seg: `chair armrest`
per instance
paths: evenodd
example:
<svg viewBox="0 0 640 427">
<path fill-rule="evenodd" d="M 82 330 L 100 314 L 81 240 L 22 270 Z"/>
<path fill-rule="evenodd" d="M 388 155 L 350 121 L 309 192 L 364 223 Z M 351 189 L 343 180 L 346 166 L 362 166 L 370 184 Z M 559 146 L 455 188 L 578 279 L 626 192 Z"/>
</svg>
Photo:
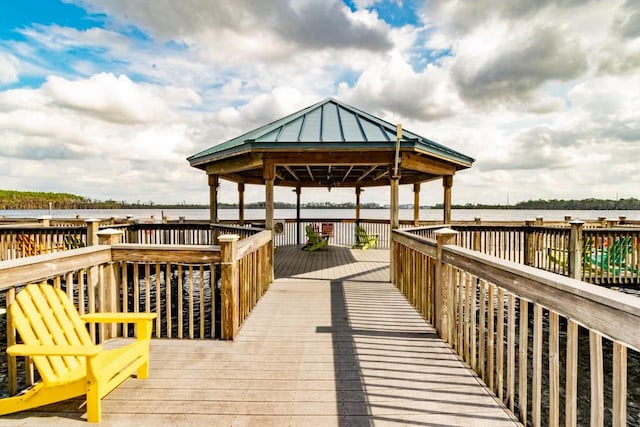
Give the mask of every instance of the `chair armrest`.
<svg viewBox="0 0 640 427">
<path fill-rule="evenodd" d="M 144 321 L 149 321 L 153 320 L 157 317 L 157 313 L 150 313 L 145 312 L 141 313 L 88 313 L 81 316 L 82 320 L 89 323 L 138 323 Z"/>
<path fill-rule="evenodd" d="M 57 345 L 53 344 L 49 345 L 36 345 L 16 344 L 7 348 L 7 354 L 14 356 L 94 356 L 101 352 L 104 348 L 100 345 Z"/>
<path fill-rule="evenodd" d="M 150 339 L 152 330 L 152 321 L 157 318 L 157 313 L 150 313 L 144 312 L 142 313 L 89 313 L 81 316 L 82 320 L 88 323 L 134 323 L 136 326 L 136 335 L 138 340 Z"/>
</svg>

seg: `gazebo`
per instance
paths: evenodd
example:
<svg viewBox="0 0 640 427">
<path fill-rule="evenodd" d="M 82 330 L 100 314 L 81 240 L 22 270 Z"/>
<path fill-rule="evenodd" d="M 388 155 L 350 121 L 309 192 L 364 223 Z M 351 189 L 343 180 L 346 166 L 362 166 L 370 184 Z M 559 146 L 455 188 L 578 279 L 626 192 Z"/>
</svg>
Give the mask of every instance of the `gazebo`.
<svg viewBox="0 0 640 427">
<path fill-rule="evenodd" d="M 237 183 L 240 223 L 244 223 L 244 194 L 245 184 L 265 185 L 265 227 L 273 230 L 274 210 L 274 186 L 285 186 L 295 188 L 299 218 L 301 189 L 309 187 L 354 188 L 356 200 L 356 221 L 360 215 L 360 194 L 364 187 L 390 186 L 390 224 L 392 229 L 399 227 L 398 200 L 399 185 L 413 185 L 414 199 L 414 222 L 418 222 L 420 201 L 420 184 L 442 178 L 444 193 L 444 224 L 451 221 L 451 194 L 454 173 L 472 166 L 474 159 L 414 133 L 330 97 L 278 120 L 188 157 L 189 164 L 206 172 L 210 189 L 210 222 L 218 222 L 217 203 L 219 180 L 222 179 Z"/>
</svg>

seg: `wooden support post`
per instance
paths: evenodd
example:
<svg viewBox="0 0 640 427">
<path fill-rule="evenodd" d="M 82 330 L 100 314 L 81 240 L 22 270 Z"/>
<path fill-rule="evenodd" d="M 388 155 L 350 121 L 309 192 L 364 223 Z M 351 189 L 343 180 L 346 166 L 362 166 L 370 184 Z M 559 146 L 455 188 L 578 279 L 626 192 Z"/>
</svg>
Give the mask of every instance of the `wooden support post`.
<svg viewBox="0 0 640 427">
<path fill-rule="evenodd" d="M 444 199 L 444 209 L 443 224 L 451 224 L 452 195 L 453 175 L 445 175 L 443 177 Z"/>
<path fill-rule="evenodd" d="M 210 200 L 210 223 L 218 223 L 218 209 L 217 196 L 219 184 L 219 179 L 218 175 L 208 175 L 208 179 Z"/>
<path fill-rule="evenodd" d="M 87 227 L 87 246 L 93 246 L 99 244 L 99 240 L 98 236 L 100 221 L 101 220 L 93 218 L 85 220 Z"/>
<path fill-rule="evenodd" d="M 435 281 L 435 297 L 434 301 L 435 317 L 435 328 L 441 338 L 445 341 L 449 341 L 448 331 L 452 325 L 452 319 L 448 319 L 449 308 L 452 307 L 453 301 L 448 301 L 449 289 L 451 287 L 449 269 L 442 259 L 443 246 L 455 244 L 457 232 L 448 228 L 438 229 L 435 233 L 437 243 L 437 257 Z"/>
<path fill-rule="evenodd" d="M 245 184 L 243 183 L 239 183 L 237 184 L 238 192 L 238 207 L 239 223 L 240 225 L 244 225 L 244 200 Z"/>
<path fill-rule="evenodd" d="M 360 187 L 356 187 L 355 189 L 356 197 L 356 208 L 355 215 L 356 223 L 359 223 L 360 219 L 360 204 L 361 194 L 364 190 Z"/>
<path fill-rule="evenodd" d="M 265 191 L 265 229 L 269 230 L 273 230 L 274 210 L 274 194 L 275 172 L 275 165 L 271 163 L 266 163 L 264 169 Z"/>
<path fill-rule="evenodd" d="M 534 242 L 535 242 L 533 230 L 532 228 L 535 222 L 532 220 L 525 220 L 524 245 L 524 261 L 525 265 L 533 266 L 535 262 L 535 253 Z"/>
<path fill-rule="evenodd" d="M 414 226 L 418 226 L 419 225 L 420 215 L 420 190 L 421 186 L 420 183 L 415 183 L 413 187 L 414 197 L 413 211 L 414 221 Z"/>
<path fill-rule="evenodd" d="M 296 192 L 296 241 L 299 246 L 301 243 L 301 229 L 300 225 L 301 215 L 301 186 L 297 186 L 294 191 Z"/>
<path fill-rule="evenodd" d="M 582 279 L 582 251 L 583 241 L 582 232 L 584 221 L 570 221 L 571 228 L 570 233 L 569 248 L 568 257 L 569 277 L 580 280 Z"/>
<path fill-rule="evenodd" d="M 38 218 L 38 222 L 44 227 L 50 227 L 51 217 L 50 215 L 46 215 Z"/>
<path fill-rule="evenodd" d="M 391 229 L 399 229 L 399 177 L 392 176 L 390 179 L 390 200 L 391 208 L 390 217 L 390 223 Z"/>
<path fill-rule="evenodd" d="M 220 244 L 221 256 L 221 316 L 222 320 L 221 337 L 224 340 L 234 340 L 237 336 L 239 325 L 239 303 L 238 298 L 239 276 L 237 263 L 235 259 L 236 243 L 239 239 L 239 235 L 221 235 L 218 239 Z"/>
<path fill-rule="evenodd" d="M 124 233 L 120 230 L 113 229 L 109 228 L 104 230 L 99 231 L 96 233 L 98 240 L 98 244 L 103 245 L 110 245 L 117 244 L 122 242 L 123 235 Z"/>
</svg>

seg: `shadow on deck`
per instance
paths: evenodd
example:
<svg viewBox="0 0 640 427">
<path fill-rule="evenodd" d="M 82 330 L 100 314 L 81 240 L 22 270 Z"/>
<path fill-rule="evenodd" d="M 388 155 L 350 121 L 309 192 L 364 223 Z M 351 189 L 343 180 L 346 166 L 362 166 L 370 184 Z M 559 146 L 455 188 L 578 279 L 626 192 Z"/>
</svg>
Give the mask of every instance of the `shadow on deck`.
<svg viewBox="0 0 640 427">
<path fill-rule="evenodd" d="M 103 400 L 104 425 L 222 425 L 372 426 L 377 425 L 469 425 L 480 426 L 517 425 L 470 370 L 466 368 L 389 282 L 389 252 L 385 250 L 362 251 L 332 246 L 328 251 L 307 253 L 294 246 L 276 249 L 276 281 L 247 320 L 236 342 L 196 340 L 152 340 L 151 375 L 149 380 L 130 379 Z M 0 418 L 0 425 L 85 425 L 82 400 L 74 400 Z"/>
</svg>

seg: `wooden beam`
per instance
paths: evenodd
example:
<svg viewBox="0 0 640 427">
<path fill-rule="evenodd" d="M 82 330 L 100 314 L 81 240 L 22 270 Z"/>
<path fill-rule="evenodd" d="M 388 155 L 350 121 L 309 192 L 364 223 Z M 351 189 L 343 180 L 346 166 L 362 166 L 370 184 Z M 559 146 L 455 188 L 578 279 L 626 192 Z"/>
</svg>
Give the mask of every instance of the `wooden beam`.
<svg viewBox="0 0 640 427">
<path fill-rule="evenodd" d="M 217 223 L 218 219 L 218 212 L 217 199 L 219 183 L 219 177 L 216 175 L 208 175 L 209 192 L 210 200 L 210 222 Z"/>
<path fill-rule="evenodd" d="M 420 187 L 421 187 L 419 183 L 415 183 L 413 187 L 414 197 L 414 207 L 413 211 L 414 215 L 414 226 L 418 226 L 419 224 L 420 206 Z"/>
<path fill-rule="evenodd" d="M 315 179 L 312 173 L 309 165 L 307 165 L 306 168 L 310 177 L 312 181 Z"/>
<path fill-rule="evenodd" d="M 443 176 L 444 198 L 444 219 L 443 217 L 444 224 L 451 224 L 451 218 L 452 200 L 451 196 L 453 181 L 453 176 Z"/>
<path fill-rule="evenodd" d="M 265 186 L 265 229 L 269 230 L 273 230 L 274 208 L 274 192 L 275 170 L 275 164 L 268 162 L 265 166 L 264 170 Z"/>
<path fill-rule="evenodd" d="M 357 181 L 359 182 L 361 181 L 378 167 L 378 165 L 374 165 L 358 178 Z"/>
<path fill-rule="evenodd" d="M 290 175 L 291 174 L 296 181 L 300 181 L 300 179 L 298 177 L 290 167 L 286 165 L 283 165 L 283 166 L 287 171 Z"/>
<path fill-rule="evenodd" d="M 253 169 L 259 168 L 264 165 L 262 153 L 252 153 L 228 159 L 224 159 L 208 165 L 206 167 L 206 172 L 210 175 L 215 174 L 219 175 Z"/>
<path fill-rule="evenodd" d="M 389 171 L 387 170 L 384 171 L 379 173 L 373 178 L 373 181 L 375 181 L 387 175 L 388 175 Z"/>
<path fill-rule="evenodd" d="M 368 152 L 364 156 L 362 150 L 346 151 L 336 150 L 325 152 L 311 152 L 305 151 L 293 153 L 263 153 L 265 162 L 268 160 L 279 165 L 307 165 L 311 166 L 344 165 L 358 165 L 362 166 L 375 165 L 393 165 L 393 151 L 386 152 L 382 151 Z"/>
<path fill-rule="evenodd" d="M 354 166 L 352 165 L 351 165 L 345 174 L 342 179 L 342 183 L 343 182 L 345 181 L 352 170 Z"/>
<path fill-rule="evenodd" d="M 356 191 L 355 189 L 356 195 L 356 221 L 357 223 L 360 219 L 360 200 L 361 192 L 363 191 L 361 187 L 356 187 Z"/>
<path fill-rule="evenodd" d="M 390 187 L 390 202 L 391 206 L 390 219 L 390 223 L 391 229 L 399 229 L 399 177 L 392 177 L 390 180 L 391 189 Z"/>
<path fill-rule="evenodd" d="M 244 225 L 244 200 L 245 184 L 243 183 L 238 183 L 237 185 L 238 191 L 238 195 L 239 223 L 240 225 Z"/>
<path fill-rule="evenodd" d="M 224 179 L 232 182 L 259 185 L 263 185 L 264 181 L 262 178 L 246 176 L 242 175 L 238 173 L 228 173 L 223 175 Z"/>
<path fill-rule="evenodd" d="M 446 175 L 453 175 L 456 170 L 455 166 L 442 162 L 417 155 L 413 153 L 402 153 L 401 168 L 428 173 L 441 176 Z"/>
</svg>

